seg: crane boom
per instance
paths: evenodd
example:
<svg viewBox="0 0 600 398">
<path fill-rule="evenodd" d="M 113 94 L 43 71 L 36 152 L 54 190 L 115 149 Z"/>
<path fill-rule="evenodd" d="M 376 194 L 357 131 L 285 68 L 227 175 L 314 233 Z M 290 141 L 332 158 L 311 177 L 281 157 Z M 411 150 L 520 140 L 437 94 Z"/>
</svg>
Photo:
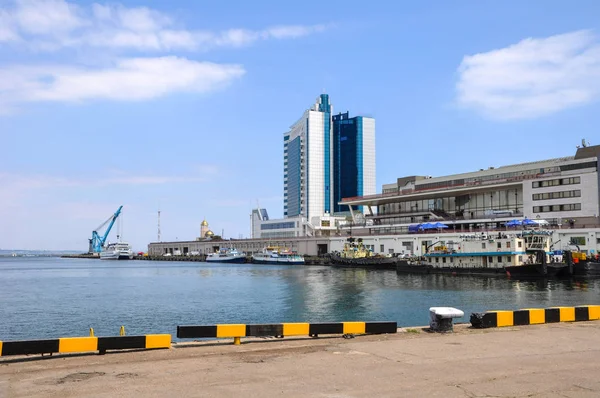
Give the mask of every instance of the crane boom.
<svg viewBox="0 0 600 398">
<path fill-rule="evenodd" d="M 119 216 L 123 207 L 122 204 L 116 212 L 103 223 L 92 232 L 92 237 L 89 241 L 89 253 L 97 253 L 101 252 L 105 244 L 107 238 L 115 222 Z M 108 226 L 106 230 L 101 237 L 98 231 L 108 224 Z"/>
</svg>

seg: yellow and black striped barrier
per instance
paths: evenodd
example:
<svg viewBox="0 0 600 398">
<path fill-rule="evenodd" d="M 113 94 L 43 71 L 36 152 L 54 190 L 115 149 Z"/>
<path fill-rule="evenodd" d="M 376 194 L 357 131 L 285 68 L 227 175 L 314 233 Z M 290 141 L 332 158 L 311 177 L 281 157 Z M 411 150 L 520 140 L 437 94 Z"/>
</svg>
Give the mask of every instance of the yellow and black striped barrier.
<svg viewBox="0 0 600 398">
<path fill-rule="evenodd" d="M 167 348 L 171 347 L 171 334 L 154 334 L 152 335 L 108 337 L 71 337 L 55 339 L 41 340 L 9 341 L 0 342 L 0 356 L 41 354 L 66 353 L 80 353 L 97 351 L 104 354 L 107 350 L 138 349 L 144 349 Z"/>
<path fill-rule="evenodd" d="M 269 324 L 254 325 L 238 324 L 221 324 L 206 326 L 177 326 L 177 338 L 235 338 L 234 343 L 239 345 L 239 338 L 244 337 L 263 337 L 308 336 L 317 337 L 321 334 L 372 334 L 397 333 L 397 322 L 340 322 L 338 323 L 291 323 Z"/>
<path fill-rule="evenodd" d="M 472 313 L 470 319 L 471 325 L 475 328 L 489 328 L 511 326 L 529 325 L 550 323 L 600 320 L 600 305 L 585 305 L 587 306 L 565 307 L 554 307 L 543 309 L 525 309 L 510 311 L 489 311 L 482 313 Z"/>
</svg>

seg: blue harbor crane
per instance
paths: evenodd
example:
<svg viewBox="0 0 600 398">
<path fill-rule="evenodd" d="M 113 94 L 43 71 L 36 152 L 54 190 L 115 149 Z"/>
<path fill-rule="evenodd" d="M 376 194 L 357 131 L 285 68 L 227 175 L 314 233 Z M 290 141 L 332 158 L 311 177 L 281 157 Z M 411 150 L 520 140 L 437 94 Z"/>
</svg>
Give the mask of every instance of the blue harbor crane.
<svg viewBox="0 0 600 398">
<path fill-rule="evenodd" d="M 92 237 L 89 241 L 89 253 L 100 253 L 105 244 L 107 238 L 115 222 L 119 216 L 123 207 L 122 204 L 116 212 L 103 223 L 92 232 Z M 108 224 L 108 226 L 102 237 L 98 232 L 100 230 Z"/>
</svg>

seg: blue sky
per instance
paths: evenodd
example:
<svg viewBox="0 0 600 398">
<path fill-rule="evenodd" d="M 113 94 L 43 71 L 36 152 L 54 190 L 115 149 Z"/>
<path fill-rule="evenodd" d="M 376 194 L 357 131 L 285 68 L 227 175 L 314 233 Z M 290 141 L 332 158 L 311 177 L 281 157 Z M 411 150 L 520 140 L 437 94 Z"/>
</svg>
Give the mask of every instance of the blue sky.
<svg viewBox="0 0 600 398">
<path fill-rule="evenodd" d="M 598 145 L 600 77 L 600 2 L 579 0 L 576 6 L 564 1 L 464 1 L 386 2 L 330 1 L 311 5 L 274 1 L 245 2 L 131 1 L 105 3 L 29 0 L 0 2 L 0 249 L 86 249 L 91 231 L 124 204 L 122 235 L 140 251 L 157 238 L 157 210 L 160 205 L 162 240 L 194 240 L 205 216 L 214 232 L 230 237 L 249 236 L 249 211 L 258 202 L 273 218 L 282 216 L 282 135 L 323 90 L 329 94 L 335 110 L 376 117 L 377 187 L 411 174 L 438 176 L 527 161 L 572 155 L 583 137 Z"/>
</svg>

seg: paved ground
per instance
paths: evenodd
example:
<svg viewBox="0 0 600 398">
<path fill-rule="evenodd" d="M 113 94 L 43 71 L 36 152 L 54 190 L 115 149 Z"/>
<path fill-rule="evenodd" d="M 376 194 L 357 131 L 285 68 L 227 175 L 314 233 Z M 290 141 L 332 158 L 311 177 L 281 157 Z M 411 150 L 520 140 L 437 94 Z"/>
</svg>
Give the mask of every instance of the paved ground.
<svg viewBox="0 0 600 398">
<path fill-rule="evenodd" d="M 600 321 L 563 324 L 529 326 L 500 329 L 473 330 L 458 326 L 452 335 L 429 334 L 424 332 L 404 331 L 396 335 L 360 336 L 353 339 L 331 338 L 284 340 L 259 340 L 238 346 L 227 344 L 203 344 L 181 345 L 169 350 L 117 353 L 102 356 L 94 355 L 24 359 L 0 358 L 0 397 L 276 397 L 318 397 L 331 398 L 356 397 L 600 397 Z"/>
</svg>

